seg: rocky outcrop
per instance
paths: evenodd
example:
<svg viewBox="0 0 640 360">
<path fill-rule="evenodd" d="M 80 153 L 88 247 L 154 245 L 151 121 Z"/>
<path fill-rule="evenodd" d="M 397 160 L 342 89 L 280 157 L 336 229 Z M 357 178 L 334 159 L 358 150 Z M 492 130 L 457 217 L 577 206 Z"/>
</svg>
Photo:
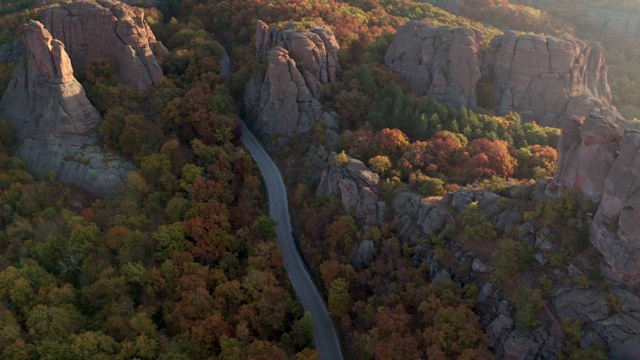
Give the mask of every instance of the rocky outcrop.
<svg viewBox="0 0 640 360">
<path fill-rule="evenodd" d="M 156 41 L 155 37 L 145 20 L 143 9 L 131 6 L 112 0 L 99 0 L 93 1 L 81 0 L 72 2 L 63 2 L 58 6 L 47 8 L 41 12 L 41 21 L 53 37 L 63 42 L 71 60 L 75 67 L 82 67 L 92 60 L 102 58 L 112 59 L 117 65 L 118 72 L 122 81 L 139 89 L 144 89 L 155 83 L 164 76 L 155 56 L 164 57 L 168 52 L 161 42 Z"/>
<path fill-rule="evenodd" d="M 294 135 L 308 132 L 324 118 L 332 118 L 331 114 L 322 110 L 320 99 L 322 85 L 335 80 L 339 69 L 337 54 L 339 47 L 332 32 L 326 27 L 317 27 L 305 32 L 295 31 L 292 26 L 282 29 L 270 29 L 264 22 L 258 21 L 256 33 L 256 51 L 259 58 L 267 57 L 268 67 L 264 78 L 257 77 L 250 80 L 245 93 L 245 108 L 249 122 L 256 132 L 282 139 L 290 138 Z M 331 119 L 326 119 L 322 122 L 332 123 Z"/>
<path fill-rule="evenodd" d="M 385 57 L 385 62 L 390 69 L 400 74 L 409 84 L 412 91 L 419 95 L 426 95 L 451 106 L 473 108 L 477 106 L 476 87 L 481 81 L 492 86 L 496 100 L 495 109 L 501 115 L 515 110 L 527 121 L 536 120 L 540 125 L 560 127 L 563 119 L 568 115 L 588 116 L 594 114 L 622 119 L 616 110 L 610 105 L 611 95 L 607 80 L 607 67 L 605 63 L 602 47 L 596 43 L 590 46 L 579 40 L 536 35 L 523 35 L 509 30 L 503 35 L 494 37 L 489 44 L 485 43 L 481 34 L 476 30 L 465 28 L 446 29 L 429 26 L 425 23 L 412 21 L 398 28 L 394 41 L 390 46 Z M 486 85 L 483 91 L 490 91 Z"/>
<path fill-rule="evenodd" d="M 257 56 L 262 59 L 273 47 L 279 46 L 289 51 L 290 55 L 304 69 L 303 73 L 307 85 L 314 95 L 318 96 L 321 85 L 336 80 L 339 64 L 337 54 L 340 48 L 332 31 L 326 26 L 315 27 L 306 32 L 297 32 L 291 24 L 283 29 L 270 29 L 266 23 L 258 21 L 256 28 L 256 44 Z"/>
<path fill-rule="evenodd" d="M 458 15 L 462 14 L 465 4 L 463 0 L 422 0 L 420 1 L 425 2 L 440 8 L 444 10 L 453 14 Z"/>
<path fill-rule="evenodd" d="M 590 227 L 590 241 L 602 255 L 605 274 L 612 279 L 630 284 L 638 283 L 640 279 L 640 229 L 637 224 L 637 220 L 640 216 L 640 197 L 636 196 L 640 188 L 638 181 L 640 174 L 640 132 L 633 129 L 638 124 L 634 122 L 617 122 L 603 117 L 591 116 L 584 121 L 574 117 L 565 121 L 559 147 L 559 163 L 555 178 L 556 184 L 563 188 L 579 188 L 587 198 L 600 203 Z"/>
<path fill-rule="evenodd" d="M 492 65 L 495 75 L 492 82 L 499 102 L 498 113 L 504 114 L 510 111 L 517 111 L 522 115 L 524 120 L 535 120 L 542 125 L 559 127 L 566 115 L 586 116 L 594 112 L 610 111 L 611 94 L 607 79 L 607 67 L 605 63 L 602 47 L 596 43 L 590 46 L 579 40 L 536 35 L 520 35 L 510 30 L 503 35 L 495 37 L 491 42 L 491 46 L 496 52 L 494 56 L 488 57 L 485 61 Z"/>
<path fill-rule="evenodd" d="M 637 345 L 640 340 L 640 321 L 635 315 L 640 309 L 640 299 L 629 292 L 619 289 L 614 289 L 607 297 L 602 293 L 592 290 L 581 290 L 559 287 L 552 290 L 550 294 L 552 302 L 561 321 L 583 321 L 586 325 L 585 331 L 589 332 L 591 336 L 582 336 L 586 339 L 592 338 L 606 343 L 609 353 L 609 359 L 640 359 L 640 349 Z"/>
<path fill-rule="evenodd" d="M 442 206 L 437 199 L 424 198 L 418 194 L 410 192 L 401 192 L 395 195 L 392 205 L 395 215 L 400 221 L 401 226 L 398 232 L 400 236 L 411 244 L 415 244 L 425 240 L 428 236 L 436 234 L 443 230 L 446 224 L 446 213 L 442 210 Z"/>
<path fill-rule="evenodd" d="M 89 101 L 82 87 L 74 77 L 70 59 L 62 42 L 53 38 L 40 22 L 32 21 L 24 26 L 24 41 L 28 54 L 27 64 L 18 63 L 14 77 L 10 82 L 0 104 L 0 116 L 10 120 L 21 143 L 16 155 L 27 160 L 30 171 L 38 176 L 50 171 L 55 171 L 59 180 L 72 182 L 83 186 L 96 193 L 106 194 L 118 191 L 127 173 L 134 166 L 112 155 L 104 154 L 97 145 L 96 129 L 101 119 L 99 114 Z"/>
<path fill-rule="evenodd" d="M 260 133 L 288 138 L 294 135 L 309 132 L 319 120 L 323 113 L 320 102 L 312 93 L 306 83 L 304 77 L 297 67 L 295 62 L 289 55 L 287 50 L 278 46 L 268 52 L 268 68 L 263 83 L 259 85 L 260 79 L 253 79 L 249 84 L 245 98 L 252 125 Z"/>
<path fill-rule="evenodd" d="M 638 195 L 640 188 L 638 181 L 640 177 L 640 133 L 630 132 L 625 134 L 619 142 L 619 153 L 605 178 L 604 189 L 599 207 L 591 225 L 591 242 L 602 255 L 605 263 L 605 273 L 611 278 L 627 283 L 640 283 L 640 227 L 637 222 L 640 217 L 640 199 Z"/>
<path fill-rule="evenodd" d="M 600 116 L 593 115 L 585 119 L 575 116 L 567 118 L 563 123 L 561 140 L 558 147 L 559 159 L 555 180 L 568 188 L 580 188 L 587 197 L 597 201 L 601 199 L 605 184 L 605 179 L 611 168 L 618 152 L 618 144 L 624 133 L 620 127 Z"/>
<path fill-rule="evenodd" d="M 356 159 L 349 157 L 345 163 L 340 163 L 336 161 L 336 153 L 332 152 L 328 157 L 321 173 L 320 182 L 317 189 L 317 195 L 327 197 L 336 196 L 341 202 L 346 211 L 354 211 L 356 218 L 361 220 L 370 225 L 381 223 L 384 219 L 386 207 L 385 203 L 379 199 L 378 188 L 380 184 L 380 180 L 379 175 L 373 172 L 363 163 Z"/>
<path fill-rule="evenodd" d="M 480 52 L 483 36 L 479 31 L 467 28 L 441 28 L 428 26 L 424 23 L 412 21 L 397 28 L 395 39 L 389 48 L 385 56 L 385 63 L 393 71 L 400 74 L 409 84 L 412 91 L 418 95 L 426 95 L 446 104 L 458 108 L 462 107 L 473 108 L 477 107 L 476 87 L 481 77 L 481 56 Z"/>
<path fill-rule="evenodd" d="M 586 15 L 587 19 L 594 23 L 598 28 L 599 30 L 633 38 L 640 38 L 640 16 L 632 13 L 605 9 L 588 9 Z"/>
</svg>

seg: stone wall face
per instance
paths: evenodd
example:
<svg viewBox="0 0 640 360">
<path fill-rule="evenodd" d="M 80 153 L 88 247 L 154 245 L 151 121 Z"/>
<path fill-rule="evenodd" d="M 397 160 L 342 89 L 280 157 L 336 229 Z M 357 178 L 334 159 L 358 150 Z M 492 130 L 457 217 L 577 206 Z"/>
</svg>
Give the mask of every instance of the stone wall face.
<svg viewBox="0 0 640 360">
<path fill-rule="evenodd" d="M 599 44 L 588 45 L 578 40 L 536 35 L 523 35 L 510 31 L 493 39 L 487 44 L 480 32 L 469 28 L 442 28 L 430 26 L 423 22 L 409 22 L 397 29 L 394 41 L 390 46 L 385 57 L 385 62 L 390 69 L 403 77 L 415 94 L 428 96 L 453 107 L 475 108 L 477 104 L 476 86 L 482 81 L 493 86 L 496 102 L 493 107 L 499 115 L 514 111 L 520 113 L 525 121 L 535 121 L 544 126 L 560 127 L 564 118 L 568 115 L 588 116 L 593 113 L 621 118 L 615 109 L 610 106 L 611 93 L 607 80 L 607 69 L 602 48 Z"/>
</svg>

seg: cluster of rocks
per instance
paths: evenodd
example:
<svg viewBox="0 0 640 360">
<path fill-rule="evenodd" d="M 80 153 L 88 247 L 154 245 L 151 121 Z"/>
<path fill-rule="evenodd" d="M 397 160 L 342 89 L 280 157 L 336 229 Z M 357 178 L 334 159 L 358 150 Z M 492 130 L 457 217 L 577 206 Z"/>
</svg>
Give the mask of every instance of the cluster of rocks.
<svg viewBox="0 0 640 360">
<path fill-rule="evenodd" d="M 416 94 L 430 96 L 450 106 L 472 108 L 477 106 L 477 86 L 481 81 L 492 86 L 496 100 L 495 107 L 500 115 L 513 111 L 519 112 L 525 121 L 535 120 L 542 125 L 559 127 L 567 114 L 585 116 L 594 113 L 615 117 L 620 117 L 610 104 L 611 94 L 607 79 L 607 67 L 605 63 L 602 47 L 596 43 L 589 46 L 580 40 L 555 38 L 550 36 L 524 35 L 509 30 L 503 35 L 494 37 L 488 44 L 477 30 L 466 28 L 447 29 L 430 26 L 423 22 L 413 21 L 399 27 L 385 57 L 385 62 L 391 70 L 402 75 Z"/>
<path fill-rule="evenodd" d="M 408 192 L 399 192 L 394 200 L 395 216 L 400 219 L 402 226 L 399 232 L 403 239 L 416 245 L 412 265 L 416 267 L 425 262 L 429 265 L 431 282 L 450 281 L 463 285 L 472 282 L 484 282 L 478 296 L 478 308 L 482 314 L 481 321 L 489 340 L 488 344 L 498 359 L 559 359 L 561 354 L 564 338 L 562 323 L 578 320 L 584 324 L 581 336 L 583 340 L 580 346 L 586 350 L 597 342 L 606 344 L 610 358 L 636 358 L 640 356 L 636 345 L 640 339 L 640 322 L 634 314 L 640 310 L 640 298 L 620 288 L 613 288 L 610 293 L 557 286 L 548 294 L 550 301 L 544 309 L 546 319 L 540 329 L 531 331 L 516 328 L 512 308 L 498 285 L 490 281 L 484 283 L 493 270 L 486 261 L 457 241 L 448 241 L 445 246 L 454 259 L 450 268 L 436 260 L 424 240 L 428 234 L 438 234 L 446 224 L 455 225 L 451 213 L 463 210 L 473 202 L 477 203 L 484 216 L 504 229 L 515 226 L 522 230 L 522 236 L 534 249 L 534 258 L 538 264 L 531 267 L 544 266 L 547 262 L 543 254 L 550 254 L 559 251 L 557 239 L 561 236 L 556 229 L 548 228 L 539 229 L 532 223 L 524 220 L 522 213 L 511 209 L 501 210 L 499 203 L 502 197 L 488 190 L 463 188 L 440 198 L 424 198 Z M 566 268 L 556 269 L 551 277 L 557 285 L 562 279 L 580 276 L 594 265 L 583 256 L 577 256 Z M 509 197 L 517 196 L 522 187 L 513 186 L 505 191 Z M 535 197 L 533 192 L 528 196 Z"/>
<path fill-rule="evenodd" d="M 349 212 L 354 210 L 355 218 L 361 220 L 366 224 L 372 225 L 382 223 L 384 220 L 386 212 L 386 206 L 385 202 L 380 200 L 379 193 L 380 180 L 379 175 L 373 172 L 361 161 L 346 155 L 347 161 L 343 163 L 336 161 L 336 152 L 331 152 L 326 159 L 325 164 L 322 169 L 319 184 L 317 190 L 317 196 L 331 197 L 336 196 L 341 202 L 345 210 Z"/>
<path fill-rule="evenodd" d="M 268 65 L 267 71 L 264 77 L 254 77 L 250 81 L 245 92 L 244 104 L 248 122 L 257 133 L 282 139 L 288 139 L 295 135 L 308 132 L 321 121 L 335 127 L 334 115 L 323 110 L 320 101 L 322 85 L 335 80 L 339 69 L 337 54 L 339 46 L 332 31 L 325 26 L 315 28 L 302 32 L 296 31 L 292 24 L 283 29 L 270 28 L 264 22 L 258 21 L 256 33 L 256 55 L 261 59 L 266 56 Z"/>
<path fill-rule="evenodd" d="M 58 180 L 76 183 L 97 194 L 111 194 L 119 191 L 128 173 L 135 168 L 131 163 L 116 155 L 104 152 L 97 144 L 97 128 L 101 120 L 100 115 L 87 98 L 84 90 L 73 74 L 73 65 L 82 66 L 94 59 L 108 57 L 116 62 L 120 75 L 126 82 L 139 88 L 146 88 L 161 78 L 162 73 L 153 53 L 164 53 L 166 49 L 155 38 L 145 21 L 143 11 L 111 0 L 69 2 L 43 10 L 41 16 L 43 23 L 32 21 L 24 26 L 23 45 L 13 45 L 0 50 L 6 60 L 16 62 L 15 73 L 0 103 L 0 116 L 12 122 L 21 143 L 15 155 L 27 160 L 29 169 L 37 178 L 50 171 L 56 172 Z M 26 56 L 28 61 L 19 61 L 17 54 Z"/>
</svg>

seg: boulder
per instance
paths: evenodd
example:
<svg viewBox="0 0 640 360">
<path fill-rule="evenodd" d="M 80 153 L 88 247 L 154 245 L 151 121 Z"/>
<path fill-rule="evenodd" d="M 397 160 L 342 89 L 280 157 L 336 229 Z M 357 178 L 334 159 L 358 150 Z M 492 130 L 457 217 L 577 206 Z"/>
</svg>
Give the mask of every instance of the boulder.
<svg viewBox="0 0 640 360">
<path fill-rule="evenodd" d="M 143 9 L 130 6 L 114 0 L 80 0 L 71 2 L 64 2 L 57 6 L 49 7 L 41 12 L 41 21 L 53 37 L 63 42 L 69 55 L 75 67 L 82 67 L 94 59 L 109 58 L 115 62 L 122 81 L 139 89 L 147 88 L 158 81 L 164 76 L 155 56 L 164 56 L 169 52 L 155 37 L 145 20 Z"/>
<path fill-rule="evenodd" d="M 322 85 L 335 80 L 339 69 L 337 54 L 339 46 L 332 31 L 325 26 L 313 28 L 304 32 L 295 31 L 291 25 L 283 29 L 270 29 L 263 21 L 258 21 L 256 29 L 256 52 L 259 59 L 267 57 L 268 67 L 265 77 L 255 77 L 250 80 L 246 90 L 244 100 L 248 121 L 255 131 L 267 136 L 274 136 L 280 139 L 288 139 L 295 135 L 308 132 L 321 121 L 331 123 L 332 115 L 322 110 L 320 99 Z"/>
<path fill-rule="evenodd" d="M 384 208 L 379 207 L 379 200 L 378 189 L 380 181 L 378 174 L 374 173 L 359 160 L 349 157 L 347 163 L 341 164 L 335 161 L 336 153 L 332 151 L 327 158 L 321 173 L 321 178 L 317 190 L 317 195 L 327 197 L 335 196 L 340 199 L 343 206 L 346 211 L 354 211 L 356 218 L 363 221 L 367 224 L 373 225 L 378 224 L 380 212 L 384 212 Z"/>
<path fill-rule="evenodd" d="M 375 254 L 375 245 L 373 241 L 369 240 L 363 240 L 358 247 L 355 252 L 353 257 L 352 264 L 353 268 L 357 271 L 361 271 L 369 267 L 372 261 Z"/>
<path fill-rule="evenodd" d="M 436 234 L 443 230 L 446 224 L 446 214 L 442 208 L 442 204 L 433 198 L 425 198 L 415 193 L 403 191 L 396 194 L 393 201 L 393 206 L 396 217 L 399 219 L 401 226 L 399 230 L 399 235 L 403 238 L 413 244 L 423 241 L 425 237 L 431 234 Z"/>
<path fill-rule="evenodd" d="M 481 57 L 480 50 L 484 40 L 482 35 L 478 30 L 467 28 L 442 28 L 430 26 L 423 22 L 411 21 L 406 24 L 398 27 L 395 37 L 385 56 L 385 63 L 393 71 L 400 74 L 410 86 L 411 90 L 419 96 L 426 95 L 446 104 L 458 108 L 462 107 L 473 108 L 477 106 L 476 88 L 481 76 Z"/>
<path fill-rule="evenodd" d="M 26 159 L 30 170 L 37 178 L 46 172 L 55 171 L 59 180 L 78 184 L 98 194 L 111 194 L 119 190 L 127 174 L 134 166 L 119 157 L 102 152 L 97 144 L 97 127 L 101 119 L 99 114 L 89 101 L 82 87 L 74 77 L 70 59 L 66 52 L 64 44 L 53 37 L 42 24 L 36 20 L 24 25 L 24 44 L 29 56 L 26 65 L 21 61 L 16 67 L 14 77 L 10 82 L 0 103 L 0 115 L 11 122 L 21 143 L 15 155 Z"/>
<path fill-rule="evenodd" d="M 472 269 L 475 271 L 482 273 L 488 273 L 492 271 L 492 269 L 489 265 L 485 263 L 479 258 L 475 258 L 472 263 Z"/>
</svg>

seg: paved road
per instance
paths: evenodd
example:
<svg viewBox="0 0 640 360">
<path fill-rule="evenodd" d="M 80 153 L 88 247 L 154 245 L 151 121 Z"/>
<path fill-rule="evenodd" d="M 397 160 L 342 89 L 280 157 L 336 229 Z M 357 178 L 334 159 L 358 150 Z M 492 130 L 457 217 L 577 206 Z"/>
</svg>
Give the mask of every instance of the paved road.
<svg viewBox="0 0 640 360">
<path fill-rule="evenodd" d="M 313 282 L 303 262 L 294 242 L 291 232 L 290 220 L 286 190 L 279 171 L 271 159 L 248 129 L 243 122 L 242 127 L 242 141 L 249 150 L 258 165 L 266 184 L 268 193 L 270 214 L 272 218 L 278 222 L 276 229 L 277 237 L 284 260 L 284 264 L 297 295 L 305 311 L 311 312 L 316 325 L 313 337 L 316 348 L 322 360 L 343 360 L 338 339 L 326 306 Z"/>
</svg>

